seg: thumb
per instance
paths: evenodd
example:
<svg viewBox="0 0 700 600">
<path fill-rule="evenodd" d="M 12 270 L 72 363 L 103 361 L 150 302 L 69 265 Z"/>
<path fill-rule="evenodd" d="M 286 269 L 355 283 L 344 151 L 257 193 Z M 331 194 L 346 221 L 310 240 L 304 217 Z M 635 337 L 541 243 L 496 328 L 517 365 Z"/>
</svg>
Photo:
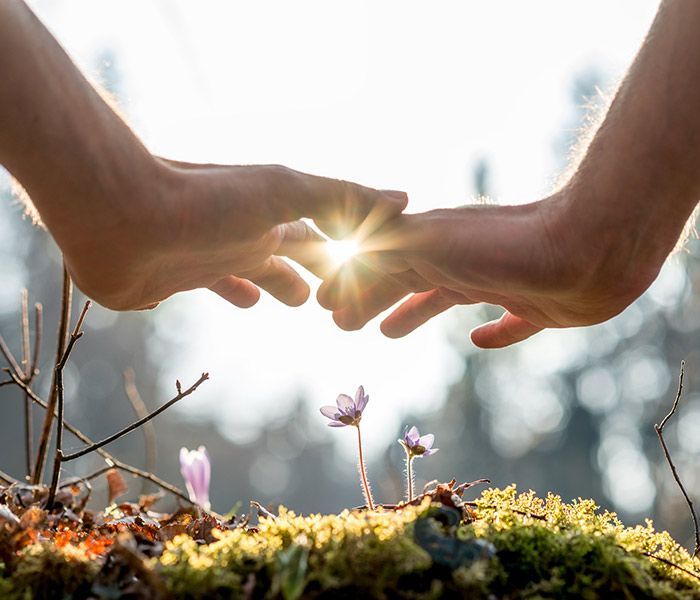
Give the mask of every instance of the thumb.
<svg viewBox="0 0 700 600">
<path fill-rule="evenodd" d="M 268 174 L 271 178 L 266 186 L 268 193 L 269 216 L 274 224 L 292 221 L 305 217 L 312 218 L 327 235 L 334 238 L 341 238 L 351 234 L 366 236 L 377 229 L 384 223 L 402 212 L 407 207 L 408 197 L 404 192 L 391 190 L 378 190 L 347 181 L 310 175 L 282 167 L 274 167 Z"/>
</svg>

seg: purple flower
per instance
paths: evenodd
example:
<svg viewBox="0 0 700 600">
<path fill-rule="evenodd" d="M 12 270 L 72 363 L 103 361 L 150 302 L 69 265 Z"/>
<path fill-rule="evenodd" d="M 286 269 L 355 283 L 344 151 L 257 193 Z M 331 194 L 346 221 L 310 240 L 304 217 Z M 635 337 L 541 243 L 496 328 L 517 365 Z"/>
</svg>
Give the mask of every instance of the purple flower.
<svg viewBox="0 0 700 600">
<path fill-rule="evenodd" d="M 365 394 L 363 386 L 360 386 L 357 390 L 354 401 L 349 395 L 341 394 L 336 399 L 336 406 L 324 406 L 320 408 L 321 413 L 331 421 L 328 425 L 331 427 L 341 427 L 352 426 L 356 428 L 358 443 L 358 451 L 359 455 L 358 468 L 360 476 L 362 489 L 367 506 L 371 512 L 375 507 L 370 486 L 367 477 L 366 468 L 363 456 L 360 423 L 363 411 L 369 400 L 369 396 Z"/>
<path fill-rule="evenodd" d="M 360 386 L 357 390 L 354 401 L 350 396 L 341 393 L 336 400 L 337 406 L 324 406 L 320 408 L 321 413 L 332 421 L 328 425 L 332 427 L 358 426 L 361 420 L 362 414 L 369 400 L 369 396 L 365 394 L 363 386 Z"/>
<path fill-rule="evenodd" d="M 430 456 L 438 452 L 439 448 L 433 448 L 434 438 L 434 434 L 426 434 L 421 436 L 418 428 L 414 426 L 404 432 L 403 439 L 398 440 L 404 447 L 409 457 L 425 457 Z"/>
<path fill-rule="evenodd" d="M 188 450 L 183 447 L 180 451 L 180 467 L 181 473 L 185 481 L 187 490 L 191 501 L 206 510 L 210 510 L 209 489 L 210 485 L 211 469 L 210 460 L 205 446 L 201 446 L 196 450 Z"/>
</svg>

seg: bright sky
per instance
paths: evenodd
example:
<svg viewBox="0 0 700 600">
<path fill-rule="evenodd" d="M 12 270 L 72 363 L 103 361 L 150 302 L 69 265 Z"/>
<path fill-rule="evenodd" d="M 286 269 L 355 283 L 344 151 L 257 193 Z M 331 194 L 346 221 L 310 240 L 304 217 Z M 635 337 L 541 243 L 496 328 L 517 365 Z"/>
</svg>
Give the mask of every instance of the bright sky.
<svg viewBox="0 0 700 600">
<path fill-rule="evenodd" d="M 577 74 L 595 66 L 612 80 L 620 76 L 636 52 L 658 4 L 657 0 L 514 1 L 398 1 L 258 0 L 254 2 L 202 0 L 35 0 L 30 3 L 85 71 L 96 74 L 96 57 L 105 50 L 114 51 L 122 81 L 124 110 L 151 150 L 181 160 L 232 163 L 280 163 L 301 170 L 409 192 L 411 211 L 466 203 L 470 189 L 470 168 L 476 158 L 484 156 L 490 161 L 497 200 L 513 204 L 541 197 L 557 173 L 553 145 L 571 118 L 571 85 Z M 374 321 L 360 333 L 342 333 L 313 299 L 301 309 L 288 309 L 267 296 L 248 312 L 236 309 L 208 293 L 186 294 L 162 305 L 152 316 L 162 339 L 153 348 L 172 368 L 163 375 L 169 390 L 176 375 L 185 383 L 207 369 L 213 380 L 189 406 L 190 414 L 205 416 L 215 410 L 224 430 L 240 438 L 252 432 L 260 416 L 286 412 L 300 391 L 308 393 L 314 405 L 331 403 L 339 392 L 351 393 L 362 382 L 372 397 L 366 422 L 368 444 L 384 444 L 386 431 L 394 432 L 406 408 L 434 408 L 462 367 L 444 336 L 455 315 L 440 318 L 400 341 L 383 339 Z M 522 351 L 542 352 L 547 341 L 527 342 Z M 550 349 L 561 348 L 562 333 L 552 333 Z"/>
</svg>

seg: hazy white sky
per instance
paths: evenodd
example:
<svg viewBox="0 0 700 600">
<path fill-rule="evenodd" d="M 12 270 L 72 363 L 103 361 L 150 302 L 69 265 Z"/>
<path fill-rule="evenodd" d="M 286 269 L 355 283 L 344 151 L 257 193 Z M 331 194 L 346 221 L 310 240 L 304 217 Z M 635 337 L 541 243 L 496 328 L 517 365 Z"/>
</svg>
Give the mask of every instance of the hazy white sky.
<svg viewBox="0 0 700 600">
<path fill-rule="evenodd" d="M 124 107 L 135 128 L 153 151 L 182 160 L 239 163 L 281 163 L 301 170 L 409 192 L 412 211 L 466 203 L 470 190 L 470 168 L 475 158 L 486 156 L 492 167 L 495 194 L 500 202 L 523 202 L 543 196 L 557 172 L 553 142 L 561 136 L 571 117 L 571 85 L 577 74 L 595 66 L 613 82 L 634 56 L 658 4 L 657 0 L 515 1 L 357 1 L 353 2 L 262 0 L 254 2 L 202 0 L 36 0 L 30 3 L 85 71 L 96 74 L 96 57 L 105 50 L 114 51 L 122 78 Z M 363 382 L 372 398 L 366 423 L 368 441 L 396 428 L 406 407 L 434 407 L 462 366 L 446 342 L 445 329 L 455 324 L 454 314 L 441 317 L 402 341 L 383 339 L 374 321 L 360 333 L 341 333 L 313 299 L 301 309 L 288 309 L 266 296 L 253 310 L 241 311 L 204 292 L 184 295 L 162 305 L 152 316 L 162 339 L 153 350 L 168 354 L 172 370 L 163 375 L 169 386 L 176 375 L 184 382 L 208 369 L 213 380 L 188 407 L 193 414 L 205 415 L 216 406 L 223 429 L 241 437 L 256 423 L 258 414 L 286 410 L 299 391 L 307 392 L 315 404 L 325 404 Z M 567 333 L 556 332 L 522 346 L 521 352 L 562 349 Z"/>
</svg>

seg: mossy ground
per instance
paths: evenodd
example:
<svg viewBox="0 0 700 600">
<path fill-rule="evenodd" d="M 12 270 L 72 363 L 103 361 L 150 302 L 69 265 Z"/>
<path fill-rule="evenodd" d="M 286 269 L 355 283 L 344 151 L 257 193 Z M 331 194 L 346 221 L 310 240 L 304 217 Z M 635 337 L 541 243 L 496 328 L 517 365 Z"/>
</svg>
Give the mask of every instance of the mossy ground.
<svg viewBox="0 0 700 600">
<path fill-rule="evenodd" d="M 127 597 L 222 598 L 389 598 L 424 599 L 445 597 L 484 598 L 700 598 L 700 559 L 694 559 L 668 533 L 655 531 L 651 523 L 631 528 L 624 527 L 612 513 L 598 511 L 594 502 L 586 499 L 564 504 L 556 495 L 541 499 L 531 492 L 519 495 L 513 486 L 503 489 L 488 489 L 476 501 L 473 520 L 450 523 L 435 517 L 436 508 L 427 498 L 421 505 L 374 512 L 345 511 L 337 515 L 299 516 L 282 508 L 276 518 L 262 518 L 257 528 L 215 531 L 216 542 L 201 544 L 186 535 L 179 535 L 166 543 L 162 553 L 134 564 L 136 554 L 128 548 L 128 540 L 121 540 L 102 561 L 86 558 L 77 547 L 36 542 L 7 563 L 0 584 L 1 598 L 106 598 Z M 115 568 L 131 572 L 131 589 L 123 589 L 123 577 L 110 579 L 103 574 L 111 560 L 112 573 Z M 490 550 L 476 555 L 460 551 L 481 540 L 476 547 Z"/>
</svg>

